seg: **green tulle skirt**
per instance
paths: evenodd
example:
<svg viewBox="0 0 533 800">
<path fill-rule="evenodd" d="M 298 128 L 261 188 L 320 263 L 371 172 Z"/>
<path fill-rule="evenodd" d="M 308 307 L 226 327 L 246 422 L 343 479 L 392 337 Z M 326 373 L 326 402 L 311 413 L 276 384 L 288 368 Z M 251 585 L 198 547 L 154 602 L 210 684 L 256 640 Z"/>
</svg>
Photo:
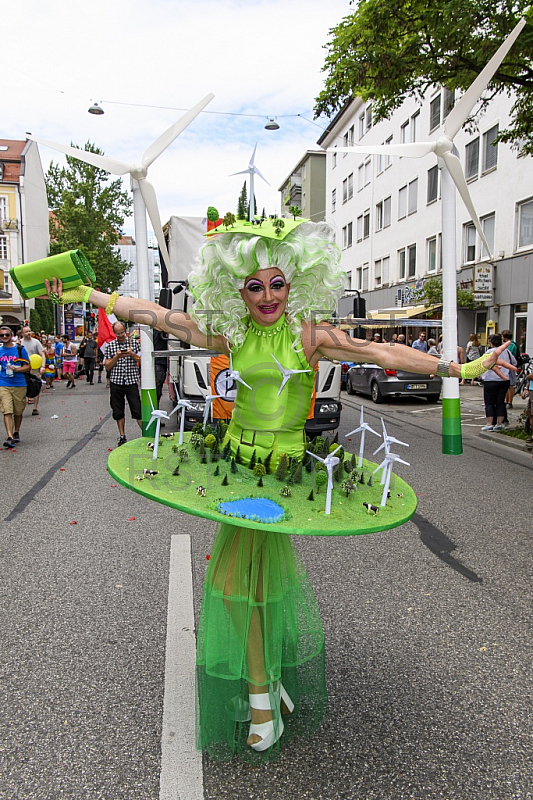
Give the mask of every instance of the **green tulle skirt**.
<svg viewBox="0 0 533 800">
<path fill-rule="evenodd" d="M 324 641 L 318 606 L 303 566 L 289 536 L 274 532 L 265 532 L 223 524 L 216 535 L 204 585 L 197 644 L 197 746 L 212 757 L 221 760 L 229 760 L 236 754 L 244 760 L 258 761 L 274 757 L 293 735 L 311 735 L 320 726 L 327 704 L 324 664 Z M 283 719 L 285 730 L 282 737 L 266 752 L 256 752 L 246 744 L 249 733 L 248 708 L 249 684 L 260 687 L 271 695 L 275 726 Z M 280 680 L 296 707 L 291 715 L 281 717 L 276 707 L 276 696 Z"/>
</svg>

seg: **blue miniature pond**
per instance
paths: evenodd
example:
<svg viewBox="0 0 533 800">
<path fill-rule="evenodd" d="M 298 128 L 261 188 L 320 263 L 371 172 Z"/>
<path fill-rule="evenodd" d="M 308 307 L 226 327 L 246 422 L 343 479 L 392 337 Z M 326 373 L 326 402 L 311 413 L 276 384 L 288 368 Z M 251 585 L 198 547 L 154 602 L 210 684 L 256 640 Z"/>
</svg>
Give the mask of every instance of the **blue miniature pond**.
<svg viewBox="0 0 533 800">
<path fill-rule="evenodd" d="M 219 503 L 217 509 L 220 513 L 264 523 L 276 523 L 280 521 L 284 518 L 285 513 L 282 507 L 273 501 L 265 498 L 244 498 L 244 499 Z"/>
</svg>

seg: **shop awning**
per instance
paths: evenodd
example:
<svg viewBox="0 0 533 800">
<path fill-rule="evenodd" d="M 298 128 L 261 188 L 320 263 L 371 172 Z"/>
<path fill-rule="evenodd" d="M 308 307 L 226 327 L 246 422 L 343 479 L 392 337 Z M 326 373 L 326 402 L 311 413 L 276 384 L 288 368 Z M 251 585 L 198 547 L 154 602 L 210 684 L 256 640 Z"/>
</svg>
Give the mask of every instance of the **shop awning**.
<svg viewBox="0 0 533 800">
<path fill-rule="evenodd" d="M 402 307 L 398 306 L 385 309 L 367 312 L 367 316 L 374 320 L 399 320 L 412 319 L 422 315 L 426 318 L 437 310 L 441 309 L 442 305 L 435 305 L 428 307 L 421 305 L 411 306 Z M 429 322 L 440 322 L 440 320 L 429 320 Z"/>
</svg>

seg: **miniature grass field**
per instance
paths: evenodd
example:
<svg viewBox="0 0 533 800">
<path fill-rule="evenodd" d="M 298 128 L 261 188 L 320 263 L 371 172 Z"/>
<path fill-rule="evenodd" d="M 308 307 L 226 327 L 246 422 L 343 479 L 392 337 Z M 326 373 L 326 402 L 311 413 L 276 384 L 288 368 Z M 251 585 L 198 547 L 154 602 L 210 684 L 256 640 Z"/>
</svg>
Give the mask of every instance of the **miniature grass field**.
<svg viewBox="0 0 533 800">
<path fill-rule="evenodd" d="M 280 489 L 287 484 L 277 480 L 274 474 L 263 477 L 264 488 L 257 488 L 258 479 L 248 467 L 237 464 L 237 474 L 231 474 L 230 464 L 222 459 L 202 465 L 196 451 L 188 442 L 190 433 L 183 438 L 190 458 L 183 461 L 171 448 L 179 439 L 160 439 L 157 461 L 152 460 L 152 451 L 146 449 L 149 439 L 139 438 L 113 450 L 108 459 L 108 471 L 122 485 L 150 499 L 194 515 L 238 526 L 276 531 L 296 535 L 357 535 L 381 531 L 396 527 L 409 520 L 416 510 L 417 501 L 413 489 L 393 473 L 390 490 L 391 496 L 384 507 L 380 506 L 383 487 L 379 484 L 381 471 L 372 476 L 373 486 L 357 484 L 357 490 L 347 497 L 336 482 L 332 493 L 331 514 L 325 515 L 326 486 L 317 491 L 315 481 L 315 471 L 309 474 L 304 469 L 302 484 L 290 484 L 291 497 L 280 496 Z M 266 523 L 222 514 L 217 511 L 217 504 L 252 497 L 272 500 L 284 509 L 285 515 L 281 521 Z M 155 470 L 159 474 L 152 479 L 136 480 L 136 476 L 142 475 L 143 469 Z M 365 460 L 363 465 L 366 481 L 377 465 Z M 377 515 L 368 514 L 363 502 L 380 507 Z M 198 486 L 205 487 L 205 497 L 198 493 Z M 226 474 L 228 479 L 228 486 L 221 485 Z M 312 489 L 314 493 L 314 500 L 307 500 Z M 220 473 L 216 478 L 213 474 L 217 465 Z M 179 475 L 173 475 L 175 467 L 179 467 Z"/>
</svg>

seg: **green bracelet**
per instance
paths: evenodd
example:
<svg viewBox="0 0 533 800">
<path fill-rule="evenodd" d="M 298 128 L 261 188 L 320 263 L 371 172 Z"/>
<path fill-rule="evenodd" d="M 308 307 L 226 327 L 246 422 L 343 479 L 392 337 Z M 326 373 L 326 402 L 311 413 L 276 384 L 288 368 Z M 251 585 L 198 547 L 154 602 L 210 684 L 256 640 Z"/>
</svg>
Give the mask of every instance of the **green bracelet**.
<svg viewBox="0 0 533 800">
<path fill-rule="evenodd" d="M 60 299 L 60 303 L 63 305 L 69 303 L 83 302 L 87 303 L 91 294 L 93 291 L 93 287 L 81 285 L 64 291 Z M 51 293 L 50 297 L 54 303 L 54 300 Z"/>
</svg>

